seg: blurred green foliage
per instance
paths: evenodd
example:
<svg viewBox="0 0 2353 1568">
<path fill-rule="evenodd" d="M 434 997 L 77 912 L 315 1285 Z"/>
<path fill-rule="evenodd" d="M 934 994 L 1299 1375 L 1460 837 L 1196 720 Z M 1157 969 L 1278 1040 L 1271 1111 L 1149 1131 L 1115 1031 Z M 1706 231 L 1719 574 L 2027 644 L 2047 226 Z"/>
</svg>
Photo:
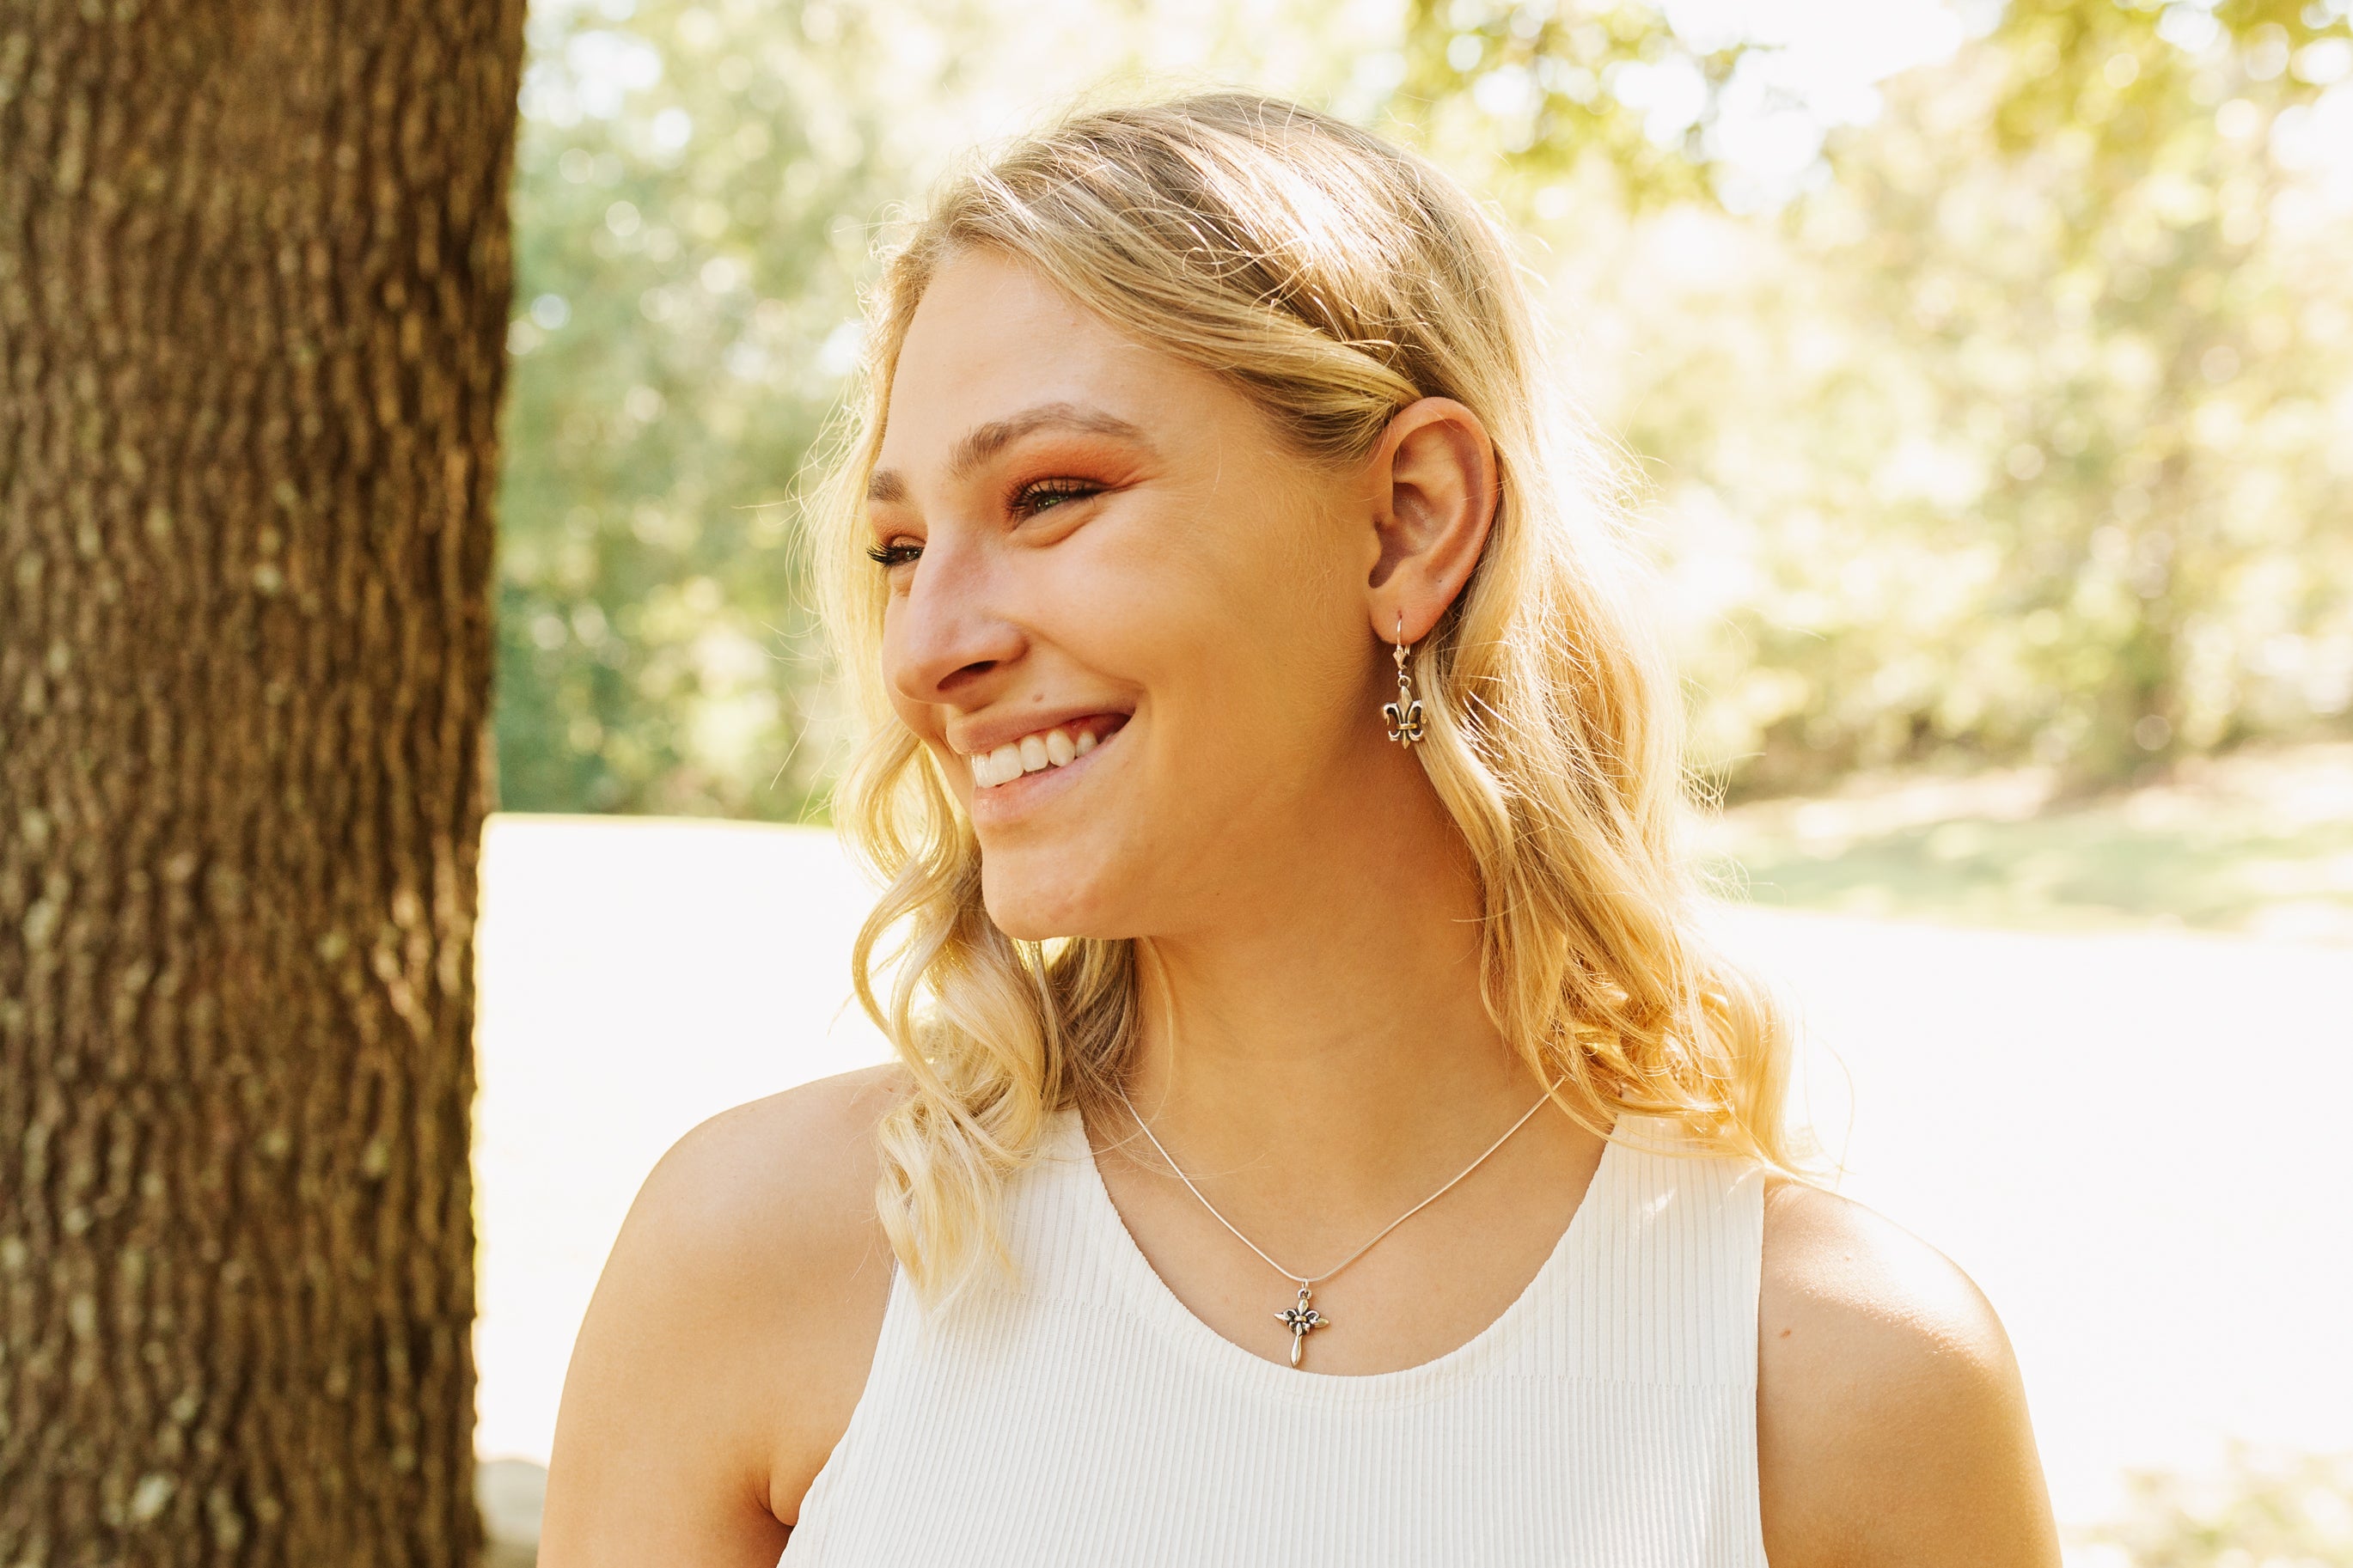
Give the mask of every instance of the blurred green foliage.
<svg viewBox="0 0 2353 1568">
<path fill-rule="evenodd" d="M 1616 318 L 1618 381 L 1601 398 L 1651 469 L 1704 757 L 1738 794 L 1807 790 L 1855 768 L 1926 761 L 2052 763 L 2086 786 L 2257 737 L 2347 733 L 2353 677 L 2353 194 L 2344 190 L 2353 88 L 2315 104 L 2353 65 L 2343 5 L 2136 5 L 2113 0 L 2019 0 L 1960 38 L 1950 58 L 1893 77 L 1866 122 L 1815 126 L 1822 175 L 1768 210 L 1717 210 L 1766 207 L 1737 138 L 1803 135 L 1806 108 L 1769 46 L 1627 23 L 1645 6 L 1555 11 L 1422 0 L 1414 79 L 1429 100 L 1429 141 L 1457 167 L 1474 164 L 1522 222 L 1570 255 L 1579 306 Z M 1630 70 L 1641 71 L 1642 138 L 1678 161 L 1624 153 L 1626 128 L 1597 127 L 1593 104 Z"/>
<path fill-rule="evenodd" d="M 790 819 L 817 810 L 839 742 L 801 591 L 790 488 L 856 349 L 856 296 L 877 227 L 963 143 L 1017 126 L 1077 82 L 1156 65 L 1286 90 L 1417 142 L 1488 195 L 1529 237 L 1596 409 L 1643 461 L 1702 762 L 1739 795 L 1811 788 L 1855 768 L 1928 761 L 2043 763 L 2088 785 L 2248 739 L 2353 733 L 2353 194 L 2348 155 L 2319 144 L 2353 128 L 2353 39 L 2343 2 L 2033 0 L 1957 11 L 1942 58 L 1830 82 L 1750 5 L 1399 0 L 1387 10 L 1276 1 L 807 5 L 554 0 L 534 11 L 516 192 L 519 273 L 503 526 L 498 743 L 505 809 L 685 812 Z"/>
<path fill-rule="evenodd" d="M 823 752 L 807 745 L 821 686 L 796 563 L 791 484 L 856 353 L 857 287 L 870 250 L 870 219 L 904 181 L 877 147 L 884 98 L 839 89 L 876 68 L 875 47 L 850 10 L 716 10 L 652 0 L 649 4 L 534 7 L 515 193 L 518 279 L 502 512 L 497 732 L 502 805 L 508 809 L 695 813 L 787 819 L 805 814 L 823 778 Z"/>
</svg>

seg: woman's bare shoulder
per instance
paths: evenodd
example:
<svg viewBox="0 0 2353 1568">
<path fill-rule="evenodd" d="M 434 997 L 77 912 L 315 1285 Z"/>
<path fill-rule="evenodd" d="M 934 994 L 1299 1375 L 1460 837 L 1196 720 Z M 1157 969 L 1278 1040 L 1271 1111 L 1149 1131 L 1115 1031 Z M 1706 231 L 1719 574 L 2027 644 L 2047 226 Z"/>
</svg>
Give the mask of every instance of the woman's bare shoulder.
<svg viewBox="0 0 2353 1568">
<path fill-rule="evenodd" d="M 714 1261 L 749 1257 L 791 1263 L 797 1277 L 829 1258 L 854 1267 L 881 1237 L 873 1205 L 877 1166 L 872 1139 L 877 1121 L 908 1091 L 902 1068 L 884 1065 L 823 1079 L 731 1108 L 709 1118 L 678 1139 L 649 1175 L 637 1200 L 682 1244 L 700 1244 Z"/>
<path fill-rule="evenodd" d="M 801 1496 L 841 1433 L 862 1389 L 889 1294 L 893 1261 L 875 1213 L 874 1123 L 907 1090 L 899 1069 L 885 1067 L 828 1079 L 729 1109 L 698 1124 L 670 1148 L 643 1183 L 607 1261 L 573 1352 L 552 1454 L 540 1560 L 550 1568 L 655 1560 L 774 1564 Z"/>
<path fill-rule="evenodd" d="M 1759 1312 L 1758 1459 L 1768 1556 L 1777 1568 L 1831 1568 L 1859 1563 L 2057 1565 L 2060 1551 L 2015 1357 L 1994 1309 L 1961 1268 L 1926 1244 L 1855 1201 L 1778 1176 L 1767 1181 Z"/>
</svg>

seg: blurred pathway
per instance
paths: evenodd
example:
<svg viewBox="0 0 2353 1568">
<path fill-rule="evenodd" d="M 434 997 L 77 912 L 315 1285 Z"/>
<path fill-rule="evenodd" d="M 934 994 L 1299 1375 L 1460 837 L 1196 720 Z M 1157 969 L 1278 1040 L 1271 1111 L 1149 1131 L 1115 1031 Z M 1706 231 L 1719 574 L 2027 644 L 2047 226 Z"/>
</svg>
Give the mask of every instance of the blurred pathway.
<svg viewBox="0 0 2353 1568">
<path fill-rule="evenodd" d="M 2300 1449 L 2353 1448 L 2353 948 L 2186 934 L 2026 934 L 1728 908 L 1718 916 L 1723 942 L 1778 978 L 1803 1007 L 1810 1036 L 1802 1086 L 1827 1148 L 1846 1156 L 1845 1191 L 1929 1239 L 1968 1269 L 2003 1313 L 2023 1365 L 2062 1520 L 2088 1522 L 2115 1508 L 2124 1466 L 2211 1463 L 2225 1434 Z M 609 1245 L 642 1176 L 679 1134 L 725 1106 L 882 1058 L 881 1044 L 846 1000 L 849 939 L 871 894 L 821 831 L 691 821 L 498 816 L 486 832 L 476 1163 L 481 1237 L 478 1451 L 544 1460 L 571 1342 Z"/>
</svg>

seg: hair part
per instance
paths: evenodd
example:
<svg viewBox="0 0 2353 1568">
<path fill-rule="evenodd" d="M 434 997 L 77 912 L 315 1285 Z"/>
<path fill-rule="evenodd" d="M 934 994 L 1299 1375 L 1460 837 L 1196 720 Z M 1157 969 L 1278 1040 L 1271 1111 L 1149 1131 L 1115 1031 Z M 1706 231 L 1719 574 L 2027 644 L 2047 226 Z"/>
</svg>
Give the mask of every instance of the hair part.
<svg viewBox="0 0 2353 1568">
<path fill-rule="evenodd" d="M 900 1260 L 924 1298 L 938 1300 L 1003 1247 L 995 1221 L 1003 1182 L 1037 1157 L 1051 1114 L 1114 1100 L 1139 1036 L 1139 966 L 1133 939 L 1013 940 L 983 906 L 979 846 L 936 763 L 892 710 L 879 664 L 886 587 L 861 555 L 864 505 L 899 351 L 930 279 L 960 250 L 986 248 L 1029 266 L 1124 333 L 1229 380 L 1303 458 L 1343 465 L 1367 457 L 1398 411 L 1425 395 L 1456 399 L 1486 425 L 1501 478 L 1498 510 L 1469 582 L 1412 658 L 1428 730 L 1416 752 L 1471 850 L 1483 898 L 1482 994 L 1500 1030 L 1576 1121 L 1606 1136 L 1620 1113 L 1670 1116 L 1705 1147 L 1799 1168 L 1785 1113 L 1790 1029 L 1772 991 L 1715 951 L 1697 926 L 1702 883 L 1688 854 L 1681 686 L 1636 594 L 1641 575 L 1618 454 L 1554 389 L 1546 345 L 1504 228 L 1428 162 L 1332 116 L 1253 92 L 1217 91 L 1070 114 L 949 180 L 887 264 L 873 297 L 860 389 L 813 500 L 818 588 L 867 735 L 835 793 L 835 816 L 849 846 L 886 884 L 853 949 L 856 994 L 905 1064 L 913 1089 L 880 1123 L 879 1213 Z"/>
</svg>

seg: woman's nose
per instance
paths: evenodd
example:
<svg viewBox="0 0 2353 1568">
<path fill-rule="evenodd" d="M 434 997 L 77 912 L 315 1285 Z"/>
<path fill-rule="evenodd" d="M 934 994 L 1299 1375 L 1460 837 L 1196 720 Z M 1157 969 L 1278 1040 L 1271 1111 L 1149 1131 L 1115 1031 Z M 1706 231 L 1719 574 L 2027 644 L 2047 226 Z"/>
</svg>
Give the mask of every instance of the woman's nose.
<svg viewBox="0 0 2353 1568">
<path fill-rule="evenodd" d="M 914 565 L 909 591 L 891 606 L 886 618 L 883 656 L 887 677 L 902 699 L 923 704 L 971 704 L 991 673 L 1008 668 L 1027 646 L 1018 626 L 995 605 L 997 585 L 983 553 L 934 537 Z"/>
</svg>

